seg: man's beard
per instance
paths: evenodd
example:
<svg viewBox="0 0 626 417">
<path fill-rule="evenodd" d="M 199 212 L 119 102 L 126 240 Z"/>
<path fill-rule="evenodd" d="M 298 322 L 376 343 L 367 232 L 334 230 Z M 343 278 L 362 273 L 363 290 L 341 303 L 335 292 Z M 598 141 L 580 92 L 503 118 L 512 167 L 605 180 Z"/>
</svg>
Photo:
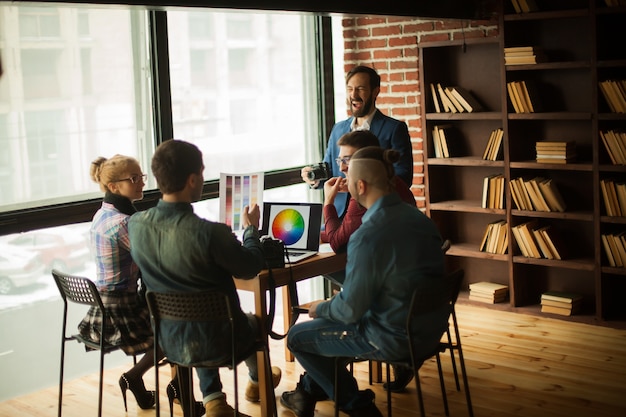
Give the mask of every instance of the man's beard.
<svg viewBox="0 0 626 417">
<path fill-rule="evenodd" d="M 373 109 L 374 103 L 370 96 L 365 100 L 362 101 L 362 105 L 359 109 L 355 111 L 353 108 L 351 99 L 349 99 L 349 104 L 353 117 L 363 117 L 368 115 L 371 111 Z"/>
</svg>

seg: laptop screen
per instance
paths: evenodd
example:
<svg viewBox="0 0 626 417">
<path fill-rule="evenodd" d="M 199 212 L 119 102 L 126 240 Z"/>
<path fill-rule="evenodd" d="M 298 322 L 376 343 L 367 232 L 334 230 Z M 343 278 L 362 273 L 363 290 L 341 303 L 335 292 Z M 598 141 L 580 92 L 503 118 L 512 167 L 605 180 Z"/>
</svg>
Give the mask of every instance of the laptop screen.
<svg viewBox="0 0 626 417">
<path fill-rule="evenodd" d="M 261 234 L 268 235 L 273 238 L 282 240 L 287 248 L 294 249 L 317 251 L 319 246 L 322 212 L 322 204 L 318 203 L 278 203 L 264 202 L 263 207 L 263 217 Z"/>
</svg>

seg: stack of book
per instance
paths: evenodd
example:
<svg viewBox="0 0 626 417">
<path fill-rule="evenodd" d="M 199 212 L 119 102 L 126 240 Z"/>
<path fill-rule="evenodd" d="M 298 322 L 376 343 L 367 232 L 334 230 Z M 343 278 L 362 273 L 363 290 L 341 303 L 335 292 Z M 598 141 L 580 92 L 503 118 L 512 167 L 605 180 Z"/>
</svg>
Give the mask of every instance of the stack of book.
<svg viewBox="0 0 626 417">
<path fill-rule="evenodd" d="M 522 47 L 508 47 L 504 48 L 504 55 L 505 65 L 518 65 L 535 64 L 546 61 L 546 57 L 541 48 L 536 46 L 524 46 Z"/>
<path fill-rule="evenodd" d="M 566 316 L 570 316 L 579 312 L 582 304 L 582 295 L 578 294 L 553 291 L 547 291 L 541 295 L 541 312 L 557 314 Z"/>
<path fill-rule="evenodd" d="M 508 230 L 506 220 L 499 220 L 488 224 L 481 242 L 479 251 L 497 254 L 505 254 L 508 249 Z"/>
<path fill-rule="evenodd" d="M 469 299 L 475 301 L 493 304 L 505 301 L 508 294 L 508 286 L 491 282 L 477 282 L 469 285 L 470 292 L 469 293 Z"/>
<path fill-rule="evenodd" d="M 431 82 L 430 87 L 434 108 L 437 113 L 443 112 L 458 113 L 469 112 L 467 113 L 483 111 L 483 107 L 473 95 L 467 90 L 460 86 L 443 87 L 439 82 L 436 86 Z"/>
<path fill-rule="evenodd" d="M 601 239 L 606 257 L 611 267 L 617 267 L 621 268 L 626 267 L 626 232 L 613 233 L 615 234 L 610 233 L 601 235 Z"/>
<path fill-rule="evenodd" d="M 576 159 L 576 146 L 575 141 L 541 141 L 536 143 L 536 162 L 541 163 L 551 163 L 564 164 L 574 162 Z"/>
<path fill-rule="evenodd" d="M 626 132 L 615 130 L 608 130 L 599 132 L 605 147 L 613 165 L 626 165 Z"/>
<path fill-rule="evenodd" d="M 495 161 L 500 157 L 501 153 L 503 134 L 503 129 L 499 128 L 492 131 L 483 155 L 483 160 Z"/>
<path fill-rule="evenodd" d="M 542 177 L 536 177 L 526 181 L 522 177 L 510 180 L 510 188 L 513 201 L 519 210 L 557 212 L 564 212 L 567 206 L 555 183 L 552 179 L 546 179 Z"/>
<path fill-rule="evenodd" d="M 626 80 L 607 80 L 599 82 L 600 89 L 612 112 L 615 113 L 626 113 Z"/>
<path fill-rule="evenodd" d="M 507 82 L 507 91 L 510 100 L 516 113 L 533 113 L 540 110 L 540 105 L 536 88 L 533 83 L 522 81 L 513 81 L 511 82 Z"/>
<path fill-rule="evenodd" d="M 614 217 L 621 217 L 626 216 L 626 183 L 622 182 L 616 182 L 612 179 L 602 179 L 600 182 L 601 191 L 607 216 Z"/>
</svg>

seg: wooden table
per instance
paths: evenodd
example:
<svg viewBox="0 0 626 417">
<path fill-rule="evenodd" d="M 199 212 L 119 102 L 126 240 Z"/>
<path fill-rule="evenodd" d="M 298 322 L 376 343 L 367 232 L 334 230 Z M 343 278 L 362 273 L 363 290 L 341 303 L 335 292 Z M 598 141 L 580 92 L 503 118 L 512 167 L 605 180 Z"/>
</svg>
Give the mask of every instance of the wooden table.
<svg viewBox="0 0 626 417">
<path fill-rule="evenodd" d="M 321 275 L 336 272 L 345 269 L 346 261 L 346 254 L 336 254 L 332 252 L 322 252 L 310 258 L 286 268 L 272 270 L 276 288 L 282 287 L 284 319 L 287 327 L 291 319 L 291 308 L 287 285 L 292 279 L 297 282 Z M 268 270 L 263 270 L 254 278 L 248 280 L 240 279 L 234 279 L 237 290 L 253 291 L 255 302 L 255 313 L 260 320 L 262 332 L 268 337 L 267 320 L 267 311 L 266 294 L 269 289 L 268 276 Z M 267 400 L 274 394 L 271 375 L 266 375 L 264 363 L 265 359 L 263 353 L 259 352 L 257 356 L 259 380 L 259 386 L 262 417 L 268 417 L 274 415 L 273 403 Z M 292 361 L 293 357 L 289 351 L 285 349 L 286 360 Z"/>
</svg>

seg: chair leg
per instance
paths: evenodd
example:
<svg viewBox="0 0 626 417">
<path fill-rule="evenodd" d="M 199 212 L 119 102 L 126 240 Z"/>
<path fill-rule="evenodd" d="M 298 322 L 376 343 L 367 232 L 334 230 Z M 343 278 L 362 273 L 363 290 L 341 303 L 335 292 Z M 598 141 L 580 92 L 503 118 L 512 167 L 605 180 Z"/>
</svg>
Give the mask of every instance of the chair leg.
<svg viewBox="0 0 626 417">
<path fill-rule="evenodd" d="M 457 350 L 458 350 L 462 376 L 463 380 L 464 388 L 466 395 L 466 399 L 469 415 L 469 417 L 473 417 L 473 408 L 469 388 L 467 375 L 462 349 L 456 316 L 454 308 L 452 314 L 455 332 Z"/>
<path fill-rule="evenodd" d="M 451 333 L 449 329 L 449 328 L 446 330 L 448 342 L 448 348 L 450 352 L 451 360 L 456 387 L 457 391 L 460 391 L 460 385 L 459 381 L 457 368 L 454 353 L 454 349 L 456 349 L 456 347 L 452 342 Z"/>
<path fill-rule="evenodd" d="M 391 403 L 392 399 L 391 396 L 391 387 L 390 383 L 391 383 L 390 375 L 391 367 L 388 361 L 386 364 L 386 374 L 387 390 L 386 388 L 387 396 L 387 413 L 388 417 L 392 417 L 392 410 Z"/>
<path fill-rule="evenodd" d="M 98 417 L 102 417 L 102 410 L 103 388 L 103 379 L 104 357 L 104 348 L 105 347 L 101 346 L 100 351 L 100 357 L 99 380 L 99 386 L 98 409 Z"/>
<path fill-rule="evenodd" d="M 425 409 L 423 399 L 423 395 L 421 387 L 421 383 L 419 377 L 419 369 L 417 369 L 414 365 L 414 376 L 416 387 L 417 395 L 420 411 L 420 413 L 421 417 L 425 417 Z"/>
<path fill-rule="evenodd" d="M 62 417 L 62 402 L 63 390 L 64 368 L 64 363 L 65 341 L 65 336 L 63 335 L 62 339 L 61 350 L 60 369 L 59 386 L 58 409 L 58 417 Z"/>
<path fill-rule="evenodd" d="M 449 417 L 449 409 L 447 399 L 447 394 L 446 394 L 444 378 L 442 369 L 440 356 L 437 352 L 436 357 L 436 358 L 441 389 L 444 406 L 445 415 Z"/>
<path fill-rule="evenodd" d="M 335 363 L 334 394 L 334 400 L 335 404 L 334 411 L 334 416 L 337 417 L 339 416 L 338 399 L 338 376 L 339 370 L 340 360 L 337 356 L 337 358 L 335 358 Z"/>
</svg>

